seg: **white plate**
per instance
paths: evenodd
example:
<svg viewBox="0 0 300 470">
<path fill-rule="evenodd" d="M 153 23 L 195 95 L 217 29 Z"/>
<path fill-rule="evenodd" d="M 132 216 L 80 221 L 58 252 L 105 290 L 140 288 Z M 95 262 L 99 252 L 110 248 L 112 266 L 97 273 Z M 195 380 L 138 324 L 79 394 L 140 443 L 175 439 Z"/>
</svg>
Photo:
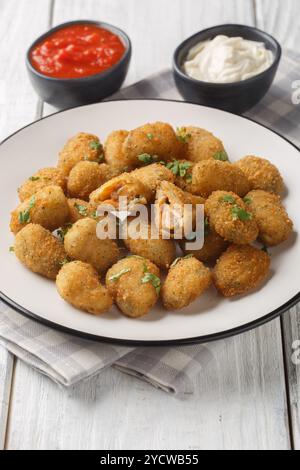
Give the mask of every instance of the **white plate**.
<svg viewBox="0 0 300 470">
<path fill-rule="evenodd" d="M 221 111 L 187 103 L 155 100 L 135 100 L 107 102 L 68 110 L 48 117 L 21 130 L 3 142 L 0 148 L 1 171 L 0 176 L 1 199 L 0 210 L 1 229 L 0 248 L 1 265 L 0 276 L 1 298 L 25 315 L 33 316 L 41 322 L 50 322 L 54 328 L 66 329 L 78 335 L 121 342 L 156 342 L 160 344 L 168 342 L 200 342 L 227 336 L 243 331 L 263 323 L 282 313 L 299 301 L 300 247 L 299 238 L 296 234 L 300 229 L 300 215 L 299 211 L 300 191 L 299 177 L 300 167 L 299 151 L 291 144 L 273 132 L 249 120 Z M 69 137 L 80 131 L 95 133 L 103 140 L 110 131 L 121 128 L 133 128 L 144 123 L 157 120 L 166 121 L 175 126 L 194 125 L 209 129 L 223 140 L 230 157 L 234 161 L 248 154 L 254 154 L 269 158 L 280 170 L 289 189 L 284 201 L 289 213 L 295 224 L 295 233 L 288 242 L 272 250 L 272 271 L 268 282 L 260 289 L 247 296 L 232 300 L 226 300 L 219 297 L 214 288 L 188 308 L 177 312 L 166 312 L 159 306 L 144 318 L 135 320 L 124 317 L 115 309 L 104 315 L 96 317 L 74 309 L 62 300 L 56 291 L 54 283 L 33 274 L 20 264 L 9 250 L 14 241 L 9 229 L 10 212 L 17 204 L 17 187 L 39 168 L 56 165 L 58 152 Z"/>
</svg>

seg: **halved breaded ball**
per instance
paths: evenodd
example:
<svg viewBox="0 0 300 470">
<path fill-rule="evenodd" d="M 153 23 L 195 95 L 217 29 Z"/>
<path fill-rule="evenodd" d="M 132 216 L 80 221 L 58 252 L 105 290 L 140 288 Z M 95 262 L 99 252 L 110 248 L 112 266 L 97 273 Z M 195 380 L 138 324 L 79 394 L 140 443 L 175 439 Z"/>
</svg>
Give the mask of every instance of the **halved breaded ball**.
<svg viewBox="0 0 300 470">
<path fill-rule="evenodd" d="M 100 272 L 103 273 L 115 263 L 117 262 L 120 256 L 119 249 L 115 241 L 108 239 L 99 239 L 97 235 L 97 221 L 90 218 L 86 218 L 76 222 L 65 235 L 64 244 L 66 252 L 71 259 L 77 260 L 91 264 L 96 269 Z"/>
<path fill-rule="evenodd" d="M 192 172 L 191 193 L 200 195 L 205 198 L 209 197 L 211 193 L 218 190 L 231 191 L 240 196 L 243 197 L 250 191 L 250 184 L 242 171 L 237 167 L 227 162 L 223 162 L 215 160 L 205 160 L 194 165 Z"/>
<path fill-rule="evenodd" d="M 142 168 L 140 168 L 132 172 L 131 175 L 135 177 L 144 184 L 144 185 L 152 194 L 152 200 L 156 199 L 155 198 L 156 191 L 161 181 L 167 181 L 173 183 L 175 182 L 175 175 L 171 170 L 160 164 L 154 163 Z"/>
<path fill-rule="evenodd" d="M 146 315 L 156 303 L 158 299 L 161 285 L 159 268 L 147 259 L 136 256 L 130 256 L 120 261 L 116 264 L 107 272 L 106 279 L 106 284 L 109 291 L 121 312 L 128 317 L 136 318 Z"/>
<path fill-rule="evenodd" d="M 69 208 L 67 200 L 61 187 L 57 186 L 49 186 L 39 191 L 30 198 L 20 204 L 12 213 L 10 227 L 11 231 L 16 234 L 27 224 L 31 222 L 37 224 L 38 224 L 51 231 L 51 232 L 68 222 L 69 218 Z"/>
<path fill-rule="evenodd" d="M 232 192 L 216 191 L 208 198 L 205 204 L 205 211 L 209 219 L 210 227 L 219 235 L 224 239 L 232 243 L 241 244 L 249 244 L 256 240 L 258 236 L 258 226 L 254 217 L 249 211 L 247 206 L 239 196 Z"/>
<path fill-rule="evenodd" d="M 221 294 L 226 297 L 231 297 L 247 293 L 249 291 L 259 286 L 267 276 L 270 268 L 270 258 L 268 254 L 263 251 L 248 245 L 241 246 L 239 245 L 231 245 L 228 249 L 219 259 L 213 273 L 214 282 L 216 287 Z"/>
<path fill-rule="evenodd" d="M 277 195 L 260 190 L 253 190 L 246 196 L 248 210 L 254 215 L 259 229 L 259 239 L 265 244 L 269 246 L 275 246 L 280 244 L 287 240 L 293 230 L 293 224 L 282 204 L 280 197 Z"/>
<path fill-rule="evenodd" d="M 63 173 L 60 169 L 56 168 L 43 168 L 27 179 L 19 189 L 18 192 L 21 203 L 42 189 L 48 186 L 60 186 L 65 193 L 66 191 L 66 179 Z"/>
<path fill-rule="evenodd" d="M 132 170 L 136 167 L 132 163 L 123 150 L 123 144 L 129 133 L 128 131 L 124 130 L 118 130 L 112 132 L 108 135 L 106 140 L 104 144 L 104 148 L 105 160 L 115 172 L 120 173 Z"/>
<path fill-rule="evenodd" d="M 100 142 L 98 137 L 92 134 L 84 133 L 82 132 L 77 134 L 68 141 L 60 152 L 59 157 L 58 166 L 66 177 L 70 174 L 70 172 L 75 165 L 81 161 L 90 161 L 99 163 L 103 158 L 103 148 Z"/>
<path fill-rule="evenodd" d="M 89 200 L 89 195 L 107 181 L 108 177 L 108 170 L 109 168 L 107 164 L 99 164 L 95 162 L 82 161 L 76 164 L 72 169 L 69 175 L 67 187 L 68 189 L 68 195 L 72 198 L 76 198 L 85 200 Z"/>
<path fill-rule="evenodd" d="M 110 180 L 105 183 L 99 188 L 90 194 L 90 202 L 93 204 L 100 204 L 105 201 L 111 200 L 117 202 L 119 201 L 120 197 L 127 197 L 128 203 L 132 203 L 147 204 L 152 198 L 152 193 L 140 180 L 130 173 L 124 173 Z"/>
<path fill-rule="evenodd" d="M 208 233 L 205 235 L 204 244 L 201 250 L 197 250 L 187 249 L 187 244 L 192 242 L 184 240 L 179 244 L 186 255 L 191 254 L 197 259 L 205 263 L 210 263 L 216 261 L 220 256 L 228 247 L 228 242 L 219 236 L 214 230 L 210 229 Z"/>
<path fill-rule="evenodd" d="M 210 132 L 204 129 L 198 127 L 190 126 L 185 126 L 178 130 L 179 137 L 181 136 L 185 143 L 185 149 L 183 158 L 194 162 L 198 162 L 204 160 L 219 158 L 227 159 L 227 155 L 225 151 L 224 146 L 221 140 L 216 137 Z"/>
<path fill-rule="evenodd" d="M 165 161 L 180 158 L 183 150 L 183 145 L 177 138 L 174 129 L 169 124 L 161 122 L 157 122 L 147 124 L 130 131 L 123 144 L 123 153 L 126 160 L 131 167 L 143 166 L 145 163 L 143 156 L 147 155 L 147 159 L 152 158 L 153 162 L 161 160 Z"/>
<path fill-rule="evenodd" d="M 146 258 L 156 264 L 159 268 L 168 269 L 176 257 L 176 247 L 173 240 L 164 240 L 160 238 L 158 239 L 151 235 L 151 226 L 146 222 L 141 222 L 137 230 L 141 233 L 141 237 L 145 233 L 148 238 L 140 238 L 136 239 L 130 236 L 130 223 L 132 219 L 128 219 L 128 225 L 129 229 L 123 241 L 128 250 L 133 254 Z"/>
<path fill-rule="evenodd" d="M 16 236 L 14 247 L 14 251 L 17 257 L 28 269 L 49 279 L 55 279 L 67 257 L 63 244 L 58 241 L 50 232 L 41 226 L 36 224 L 27 224 Z"/>
<path fill-rule="evenodd" d="M 193 257 L 188 256 L 175 261 L 173 265 L 170 269 L 161 292 L 163 304 L 167 310 L 174 310 L 184 308 L 193 302 L 205 292 L 210 285 L 212 280 L 210 270 L 203 265 L 200 261 Z"/>
<path fill-rule="evenodd" d="M 107 289 L 100 283 L 98 273 L 91 265 L 78 261 L 74 261 L 64 265 L 57 276 L 56 283 L 57 289 L 61 297 L 67 302 L 76 308 L 95 315 L 101 314 L 107 311 L 112 307 L 113 301 Z"/>
<path fill-rule="evenodd" d="M 251 189 L 259 189 L 277 194 L 279 194 L 283 191 L 284 187 L 283 179 L 279 171 L 276 166 L 266 159 L 254 156 L 246 156 L 234 164 L 238 168 L 243 171 L 249 182 L 251 186 Z"/>
</svg>

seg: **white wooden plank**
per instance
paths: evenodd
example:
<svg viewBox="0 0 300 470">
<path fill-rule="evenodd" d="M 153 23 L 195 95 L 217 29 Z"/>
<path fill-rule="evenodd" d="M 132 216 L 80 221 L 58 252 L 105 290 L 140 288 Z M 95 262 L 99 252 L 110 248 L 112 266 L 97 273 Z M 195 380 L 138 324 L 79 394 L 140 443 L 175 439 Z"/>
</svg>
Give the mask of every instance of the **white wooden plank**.
<svg viewBox="0 0 300 470">
<path fill-rule="evenodd" d="M 293 49 L 298 47 L 300 40 L 300 35 L 299 22 L 298 20 L 300 11 L 299 8 L 299 0 L 255 0 L 256 6 L 257 23 L 259 27 L 274 35 L 282 44 L 284 46 Z"/>
<path fill-rule="evenodd" d="M 20 2 L 16 0 L 1 0 L 0 27 L 0 61 L 1 65 L 0 88 L 0 140 L 22 126 L 35 119 L 36 115 L 38 99 L 30 85 L 25 66 L 25 51 L 35 37 L 47 27 L 50 0 L 41 0 L 37 3 L 33 0 L 26 0 L 26 2 Z M 4 446 L 10 399 L 11 383 L 13 371 L 13 357 L 0 347 L 0 450 Z M 25 20 L 30 17 L 30 21 Z M 22 155 L 20 150 L 20 159 Z"/>
<path fill-rule="evenodd" d="M 286 404 L 284 398 L 284 376 L 280 359 L 280 332 L 277 320 L 264 327 L 226 342 L 226 348 L 210 363 L 204 366 L 200 375 L 196 378 L 195 393 L 181 400 L 154 389 L 149 385 L 111 369 L 107 370 L 96 378 L 71 390 L 62 390 L 48 380 L 24 365 L 18 364 L 16 372 L 14 401 L 12 406 L 8 444 L 9 449 L 175 449 L 288 449 L 290 445 L 287 430 Z"/>
<path fill-rule="evenodd" d="M 275 36 L 281 42 L 283 46 L 293 49 L 297 51 L 300 39 L 299 21 L 297 20 L 300 10 L 299 0 L 286 0 L 283 2 L 279 0 L 256 0 L 256 7 L 258 25 Z M 282 324 L 285 344 L 285 359 L 287 371 L 289 399 L 294 448 L 300 449 L 300 410 L 299 406 L 300 398 L 300 363 L 295 364 L 291 359 L 294 352 L 293 346 L 297 346 L 300 336 L 300 305 L 291 310 L 290 314 L 284 315 Z"/>
<path fill-rule="evenodd" d="M 6 432 L 7 424 L 8 412 L 9 408 L 11 387 L 13 370 L 13 365 L 14 361 L 13 356 L 0 346 L 0 450 L 4 450 Z"/>
<path fill-rule="evenodd" d="M 72 390 L 62 390 L 43 377 L 19 362 L 17 367 L 7 446 L 12 449 L 97 449 L 140 448 L 251 449 L 286 449 L 290 447 L 284 377 L 280 325 L 278 320 L 257 330 L 229 341 L 224 354 L 216 359 L 216 363 L 205 368 L 197 380 L 195 394 L 182 402 L 154 389 L 150 386 L 110 369 L 95 379 Z M 137 0 L 57 0 L 53 18 L 56 23 L 78 18 L 95 18 L 116 24 L 128 32 L 133 42 L 133 59 L 127 83 L 134 81 L 169 65 L 174 48 L 185 37 L 206 26 L 231 21 L 254 24 L 254 9 L 251 1 L 215 0 L 206 1 L 192 0 L 171 0 L 144 2 Z"/>
</svg>

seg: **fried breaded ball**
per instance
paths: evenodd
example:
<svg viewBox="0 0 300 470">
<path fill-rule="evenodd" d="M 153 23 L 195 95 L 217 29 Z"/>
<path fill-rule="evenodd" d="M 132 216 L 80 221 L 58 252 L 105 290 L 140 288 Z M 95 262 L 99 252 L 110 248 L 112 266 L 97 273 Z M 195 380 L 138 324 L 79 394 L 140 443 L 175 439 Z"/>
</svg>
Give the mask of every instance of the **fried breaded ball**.
<svg viewBox="0 0 300 470">
<path fill-rule="evenodd" d="M 141 317 L 147 314 L 156 303 L 158 299 L 161 285 L 159 268 L 147 259 L 135 256 L 130 256 L 120 261 L 116 264 L 107 272 L 106 279 L 106 284 L 109 291 L 118 307 L 124 315 L 134 318 Z"/>
<path fill-rule="evenodd" d="M 156 161 L 169 161 L 172 159 L 180 158 L 183 150 L 183 145 L 177 138 L 174 129 L 169 124 L 161 122 L 149 123 L 130 131 L 123 144 L 123 152 L 129 166 L 134 167 L 142 166 L 146 163 L 144 157 L 146 155 Z"/>
<path fill-rule="evenodd" d="M 29 198 L 36 193 L 42 189 L 48 186 L 60 186 L 65 193 L 66 191 L 66 179 L 64 175 L 60 169 L 56 168 L 43 168 L 37 172 L 25 181 L 18 191 L 20 201 L 22 202 Z"/>
<path fill-rule="evenodd" d="M 129 229 L 125 238 L 124 236 L 124 244 L 131 253 L 146 258 L 151 261 L 160 268 L 164 269 L 168 269 L 176 257 L 176 248 L 175 243 L 171 240 L 164 240 L 151 235 L 151 226 L 145 221 L 140 223 L 138 230 L 143 237 L 144 232 L 148 239 L 143 238 L 137 239 L 133 238 L 130 233 L 130 222 L 134 219 L 128 219 L 128 225 Z"/>
<path fill-rule="evenodd" d="M 163 304 L 167 310 L 174 310 L 184 308 L 193 302 L 207 290 L 211 283 L 211 275 L 210 270 L 194 257 L 185 257 L 177 260 L 170 269 L 161 292 Z"/>
<path fill-rule="evenodd" d="M 118 247 L 114 240 L 106 239 L 99 239 L 97 235 L 97 221 L 90 218 L 86 218 L 76 222 L 65 235 L 64 242 L 65 249 L 69 257 L 74 260 L 77 260 L 91 264 L 96 269 L 100 272 L 103 273 L 115 263 L 118 261 L 120 255 Z"/>
<path fill-rule="evenodd" d="M 68 195 L 72 198 L 76 198 L 85 200 L 89 200 L 89 195 L 107 181 L 108 171 L 108 164 L 99 164 L 95 162 L 82 161 L 75 165 L 72 169 L 69 175 L 67 189 L 68 187 Z"/>
<path fill-rule="evenodd" d="M 225 151 L 224 146 L 221 140 L 216 137 L 210 132 L 204 129 L 198 127 L 191 126 L 181 127 L 177 132 L 185 142 L 184 158 L 191 161 L 195 162 L 199 162 L 205 160 L 217 158 L 227 158 L 227 155 Z"/>
<path fill-rule="evenodd" d="M 208 198 L 205 204 L 205 213 L 208 214 L 210 227 L 219 235 L 224 239 L 232 243 L 241 244 L 249 244 L 256 240 L 258 236 L 258 227 L 255 218 L 249 211 L 248 207 L 239 196 L 232 192 L 216 191 Z"/>
<path fill-rule="evenodd" d="M 281 202 L 280 196 L 260 190 L 254 190 L 249 193 L 246 198 L 248 210 L 253 213 L 259 228 L 259 239 L 266 245 L 271 246 L 275 246 L 280 244 L 287 240 L 293 230 L 293 224 Z"/>
<path fill-rule="evenodd" d="M 112 307 L 113 301 L 108 291 L 100 282 L 98 273 L 91 265 L 78 261 L 74 261 L 63 266 L 58 275 L 56 281 L 57 290 L 62 298 L 67 302 L 76 308 L 95 315 L 101 314 L 107 311 Z"/>
<path fill-rule="evenodd" d="M 259 286 L 267 276 L 270 268 L 270 256 L 265 252 L 249 245 L 231 245 L 225 253 L 219 259 L 213 273 L 213 277 L 215 285 L 219 292 L 225 297 L 231 297 L 247 293 L 249 291 Z"/>
<path fill-rule="evenodd" d="M 37 224 L 41 225 L 48 230 L 53 231 L 68 222 L 69 216 L 69 208 L 67 200 L 61 187 L 57 186 L 49 186 L 39 191 L 30 198 L 20 204 L 12 213 L 10 227 L 12 232 L 16 234 L 18 232 L 27 224 L 31 222 Z"/>
<path fill-rule="evenodd" d="M 123 144 L 129 133 L 128 131 L 124 130 L 118 130 L 112 132 L 108 135 L 106 140 L 104 144 L 104 148 L 105 160 L 116 173 L 122 173 L 134 169 L 135 167 L 127 156 L 127 155 L 123 150 Z"/>
<path fill-rule="evenodd" d="M 145 204 L 152 199 L 152 193 L 140 180 L 130 173 L 124 173 L 110 180 L 105 183 L 99 188 L 90 194 L 90 202 L 94 204 L 99 204 L 105 201 L 111 200 L 117 202 L 118 202 L 120 197 L 126 197 L 129 203 L 135 202 L 141 204 Z"/>
<path fill-rule="evenodd" d="M 194 165 L 192 172 L 192 177 L 191 192 L 200 195 L 205 198 L 209 197 L 211 193 L 218 190 L 231 191 L 240 196 L 243 197 L 250 191 L 250 185 L 244 173 L 237 167 L 227 162 L 223 162 L 215 160 L 205 160 Z"/>
<path fill-rule="evenodd" d="M 63 244 L 58 241 L 50 232 L 41 226 L 36 224 L 27 224 L 16 236 L 14 250 L 17 257 L 28 269 L 49 279 L 55 279 L 62 265 L 65 261 L 67 257 Z"/>
<path fill-rule="evenodd" d="M 68 141 L 60 152 L 59 157 L 58 166 L 66 177 L 70 174 L 70 172 L 75 165 L 81 161 L 87 161 L 98 162 L 102 161 L 103 157 L 103 148 L 100 142 L 98 137 L 92 134 L 84 133 L 82 132 L 77 134 Z"/>
<path fill-rule="evenodd" d="M 266 159 L 254 156 L 247 156 L 235 163 L 238 168 L 243 171 L 249 182 L 251 186 L 251 189 L 259 189 L 277 194 L 281 194 L 284 188 L 284 184 L 283 179 L 279 171 L 276 166 Z"/>
<path fill-rule="evenodd" d="M 175 175 L 171 170 L 160 164 L 154 163 L 142 168 L 140 168 L 132 172 L 131 175 L 135 177 L 144 184 L 144 185 L 152 194 L 152 200 L 156 199 L 155 198 L 156 191 L 161 181 L 167 181 L 173 183 L 175 182 Z"/>
<path fill-rule="evenodd" d="M 211 263 L 217 260 L 220 256 L 228 247 L 228 242 L 219 236 L 215 231 L 210 229 L 208 233 L 205 235 L 204 244 L 201 250 L 197 250 L 187 249 L 187 244 L 192 242 L 185 240 L 179 244 L 186 255 L 191 254 L 197 259 L 205 263 Z"/>
</svg>

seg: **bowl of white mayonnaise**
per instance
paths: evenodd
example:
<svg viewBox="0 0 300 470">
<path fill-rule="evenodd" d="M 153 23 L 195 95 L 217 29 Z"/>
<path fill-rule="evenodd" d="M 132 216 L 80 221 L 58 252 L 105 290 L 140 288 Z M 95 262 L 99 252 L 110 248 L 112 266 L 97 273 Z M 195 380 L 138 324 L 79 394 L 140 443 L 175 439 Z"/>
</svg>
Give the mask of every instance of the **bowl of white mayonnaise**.
<svg viewBox="0 0 300 470">
<path fill-rule="evenodd" d="M 255 106 L 265 95 L 271 86 L 278 68 L 282 53 L 280 44 L 270 35 L 256 28 L 243 25 L 227 24 L 210 28 L 195 34 L 179 45 L 175 51 L 173 59 L 173 69 L 175 82 L 180 93 L 186 100 L 240 114 Z"/>
</svg>

